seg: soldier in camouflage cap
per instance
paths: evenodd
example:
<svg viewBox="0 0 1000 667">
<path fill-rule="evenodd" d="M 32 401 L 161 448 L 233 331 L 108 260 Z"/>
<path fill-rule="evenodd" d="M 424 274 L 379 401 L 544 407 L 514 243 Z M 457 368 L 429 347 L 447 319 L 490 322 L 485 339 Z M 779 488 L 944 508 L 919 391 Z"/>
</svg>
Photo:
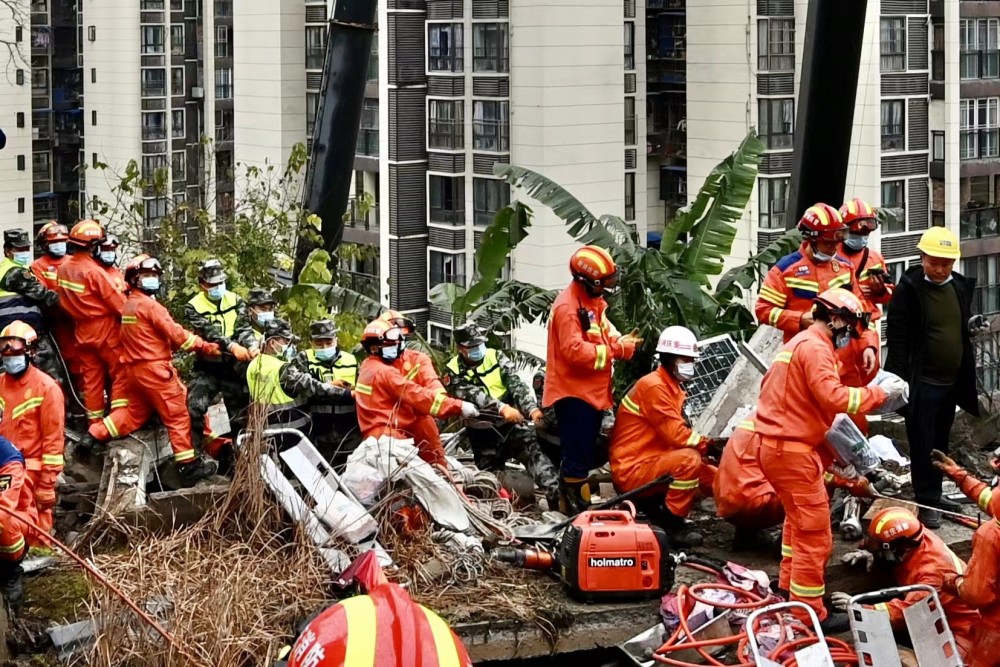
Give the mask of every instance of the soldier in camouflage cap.
<svg viewBox="0 0 1000 667">
<path fill-rule="evenodd" d="M 542 451 L 536 438 L 534 429 L 525 419 L 526 415 L 535 425 L 545 419 L 531 388 L 518 377 L 514 365 L 502 352 L 488 347 L 485 335 L 475 323 L 469 323 L 455 330 L 455 339 L 459 353 L 448 362 L 444 383 L 451 395 L 474 404 L 481 412 L 480 418 L 466 421 L 466 432 L 472 446 L 475 462 L 480 469 L 496 472 L 502 471 L 508 459 L 513 458 L 521 462 L 534 479 L 537 487 L 545 493 L 550 509 L 558 508 L 558 472 Z M 487 417 L 492 412 L 496 417 Z"/>
<path fill-rule="evenodd" d="M 267 325 L 276 318 L 276 301 L 270 288 L 256 287 L 250 290 L 247 300 L 247 309 L 237 322 L 237 340 L 243 345 L 250 349 L 259 349 L 264 336 L 264 331 Z"/>
</svg>

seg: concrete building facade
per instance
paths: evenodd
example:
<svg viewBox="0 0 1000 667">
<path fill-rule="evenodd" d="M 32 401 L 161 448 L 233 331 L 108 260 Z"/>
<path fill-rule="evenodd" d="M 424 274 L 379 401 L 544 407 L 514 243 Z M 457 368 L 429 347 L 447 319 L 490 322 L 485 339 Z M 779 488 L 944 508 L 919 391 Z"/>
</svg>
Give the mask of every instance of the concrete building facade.
<svg viewBox="0 0 1000 667">
<path fill-rule="evenodd" d="M 19 0 L 11 5 L 0 6 L 0 41 L 11 46 L 2 49 L 0 59 L 0 117 L 3 121 L 1 126 L 7 138 L 6 146 L 0 154 L 0 230 L 18 227 L 29 229 L 33 212 L 32 194 L 33 190 L 32 153 L 30 41 L 30 8 L 28 0 Z"/>
</svg>

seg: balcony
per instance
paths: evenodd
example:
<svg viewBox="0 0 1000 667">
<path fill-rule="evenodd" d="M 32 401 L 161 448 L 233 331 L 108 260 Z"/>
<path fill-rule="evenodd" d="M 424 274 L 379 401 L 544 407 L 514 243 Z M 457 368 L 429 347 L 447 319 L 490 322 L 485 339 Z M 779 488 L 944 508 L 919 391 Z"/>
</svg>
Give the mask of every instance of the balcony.
<svg viewBox="0 0 1000 667">
<path fill-rule="evenodd" d="M 356 199 L 350 199 L 345 224 L 348 227 L 368 231 L 377 231 L 379 226 L 379 212 L 377 206 L 372 206 L 366 211 L 362 211 L 361 207 Z"/>
<path fill-rule="evenodd" d="M 464 287 L 466 284 L 466 278 L 464 274 L 452 272 L 431 270 L 429 274 L 429 287 L 433 287 L 439 284 L 446 283 L 456 284 Z"/>
<path fill-rule="evenodd" d="M 962 130 L 960 134 L 960 160 L 970 160 L 1000 157 L 1000 128 L 988 128 L 986 129 Z"/>
<path fill-rule="evenodd" d="M 378 276 L 356 272 L 340 270 L 341 284 L 354 291 L 365 295 L 376 300 L 380 299 L 380 282 Z"/>
<path fill-rule="evenodd" d="M 361 128 L 358 134 L 356 154 L 373 157 L 378 157 L 379 153 L 379 133 L 378 129 Z"/>
<path fill-rule="evenodd" d="M 995 207 L 968 209 L 960 213 L 960 240 L 970 240 L 1000 236 L 1000 208 Z"/>
<path fill-rule="evenodd" d="M 996 50 L 966 51 L 960 53 L 960 78 L 964 80 L 987 79 L 995 79 L 1000 78 L 1000 51 Z"/>
<path fill-rule="evenodd" d="M 230 125 L 223 125 L 221 126 L 216 126 L 215 131 L 215 138 L 216 142 L 230 142 L 234 140 L 234 128 Z"/>
<path fill-rule="evenodd" d="M 307 47 L 305 50 L 305 68 L 311 70 L 323 70 L 326 51 L 325 47 L 320 47 Z"/>
</svg>

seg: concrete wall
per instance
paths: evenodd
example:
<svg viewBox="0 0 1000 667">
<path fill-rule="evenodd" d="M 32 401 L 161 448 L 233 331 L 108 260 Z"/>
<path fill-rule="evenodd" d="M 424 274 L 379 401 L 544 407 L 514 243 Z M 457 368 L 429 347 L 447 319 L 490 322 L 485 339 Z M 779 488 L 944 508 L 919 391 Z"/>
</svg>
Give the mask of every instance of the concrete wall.
<svg viewBox="0 0 1000 667">
<path fill-rule="evenodd" d="M 0 125 L 7 138 L 6 146 L 0 153 L 0 231 L 13 228 L 31 229 L 32 215 L 32 150 L 30 56 L 30 20 L 28 0 L 15 0 L 12 6 L 0 5 L 0 41 L 13 43 L 15 39 L 15 29 L 19 24 L 22 28 L 22 40 L 16 48 L 16 55 L 9 59 L 7 48 L 0 48 Z M 17 113 L 24 113 L 24 127 L 18 128 L 15 121 Z M 23 84 L 17 85 L 17 70 L 22 70 Z M 18 170 L 18 156 L 23 156 L 24 170 Z"/>
</svg>

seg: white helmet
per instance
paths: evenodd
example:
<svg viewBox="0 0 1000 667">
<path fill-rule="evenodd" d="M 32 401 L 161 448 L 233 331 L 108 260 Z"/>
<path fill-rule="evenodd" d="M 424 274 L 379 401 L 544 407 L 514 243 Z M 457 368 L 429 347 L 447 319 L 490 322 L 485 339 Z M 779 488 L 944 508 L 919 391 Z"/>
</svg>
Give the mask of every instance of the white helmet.
<svg viewBox="0 0 1000 667">
<path fill-rule="evenodd" d="M 698 348 L 697 339 L 694 333 L 690 329 L 680 326 L 671 326 L 662 331 L 656 347 L 656 353 L 666 353 L 684 357 L 698 358 L 700 354 Z"/>
</svg>

